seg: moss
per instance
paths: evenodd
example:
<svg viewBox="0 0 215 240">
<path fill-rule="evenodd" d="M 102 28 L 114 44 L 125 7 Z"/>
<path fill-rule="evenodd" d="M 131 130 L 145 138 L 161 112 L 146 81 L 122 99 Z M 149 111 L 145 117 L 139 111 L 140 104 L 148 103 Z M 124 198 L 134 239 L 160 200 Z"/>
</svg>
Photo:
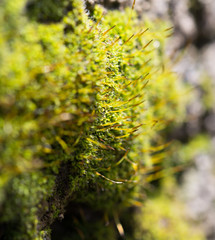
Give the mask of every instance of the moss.
<svg viewBox="0 0 215 240">
<path fill-rule="evenodd" d="M 2 222 L 7 222 L 7 230 L 6 239 L 35 239 L 38 234 L 37 230 L 38 220 L 37 214 L 40 209 L 45 207 L 39 203 L 46 197 L 51 194 L 53 186 L 52 176 L 44 176 L 40 173 L 26 173 L 21 176 L 15 178 L 8 183 L 6 187 L 6 200 L 2 206 L 2 210 L 4 214 L 0 217 Z M 47 211 L 49 209 L 43 209 Z"/>
<path fill-rule="evenodd" d="M 70 0 L 56 1 L 58 0 L 44 0 L 40 1 L 32 0 L 28 0 L 26 6 L 27 14 L 30 19 L 45 23 L 56 22 L 57 22 L 61 21 L 68 11 L 71 10 L 72 6 L 72 1 Z"/>
<path fill-rule="evenodd" d="M 114 11 L 102 16 L 102 9 L 96 6 L 93 13 L 94 21 L 89 19 L 82 4 L 78 0 L 72 1 L 44 1 L 42 5 L 40 1 L 20 1 L 17 5 L 5 0 L 0 7 L 1 14 L 0 23 L 1 32 L 0 39 L 1 46 L 0 58 L 4 60 L 0 62 L 0 114 L 1 170 L 0 174 L 1 198 L 0 202 L 1 222 L 7 226 L 4 233 L 5 239 L 43 239 L 55 218 L 64 213 L 65 205 L 71 201 L 77 204 L 85 204 L 96 211 L 107 212 L 112 216 L 132 204 L 133 200 L 140 196 L 141 184 L 146 184 L 148 174 L 154 163 L 151 154 L 154 145 L 163 146 L 159 133 L 169 122 L 181 115 L 182 111 L 179 92 L 182 87 L 171 70 L 171 66 L 163 54 L 165 39 L 168 34 L 167 25 L 159 21 L 153 24 L 146 20 L 143 25 L 138 21 L 135 13 L 129 9 L 124 13 Z M 34 20 L 28 20 L 30 15 Z"/>
<path fill-rule="evenodd" d="M 163 188 L 162 193 L 153 199 L 147 199 L 142 208 L 142 214 L 139 214 L 137 222 L 142 225 L 136 232 L 136 237 L 133 239 L 141 239 L 154 240 L 152 239 L 160 240 L 173 239 L 177 240 L 190 239 L 201 240 L 205 239 L 203 235 L 196 225 L 189 225 L 190 221 L 187 217 L 185 213 L 185 208 L 181 202 L 177 198 L 175 188 L 176 190 L 176 186 L 173 179 L 170 178 L 165 179 Z"/>
</svg>

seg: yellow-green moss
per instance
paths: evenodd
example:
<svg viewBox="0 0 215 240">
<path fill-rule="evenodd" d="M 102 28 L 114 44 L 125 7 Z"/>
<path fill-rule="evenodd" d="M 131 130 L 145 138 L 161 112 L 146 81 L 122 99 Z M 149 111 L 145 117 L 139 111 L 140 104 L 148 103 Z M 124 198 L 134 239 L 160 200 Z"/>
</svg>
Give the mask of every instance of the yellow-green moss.
<svg viewBox="0 0 215 240">
<path fill-rule="evenodd" d="M 136 232 L 136 239 L 152 240 L 156 239 L 157 240 L 184 240 L 188 239 L 199 240 L 203 240 L 205 239 L 202 233 L 197 224 L 191 223 L 190 219 L 186 215 L 185 211 L 185 207 L 179 199 L 177 199 L 176 190 L 176 185 L 173 178 L 170 177 L 165 179 L 163 188 L 162 193 L 158 195 L 154 198 L 146 200 L 142 208 L 142 212 L 138 218 L 139 224 L 143 227 L 139 227 Z"/>
<path fill-rule="evenodd" d="M 93 13 L 95 21 L 89 20 L 81 1 L 62 1 L 59 6 L 53 1 L 45 1 L 41 4 L 35 1 L 20 1 L 16 4 L 10 0 L 0 3 L 0 40 L 1 46 L 0 61 L 0 137 L 1 147 L 0 178 L 1 198 L 0 202 L 1 222 L 8 226 L 8 239 L 40 239 L 41 219 L 38 212 L 51 212 L 49 224 L 57 217 L 60 209 L 53 208 L 46 210 L 39 205 L 43 201 L 62 201 L 62 207 L 66 202 L 67 196 L 74 192 L 74 201 L 88 204 L 95 209 L 111 213 L 132 204 L 133 198 L 139 196 L 139 183 L 144 184 L 146 169 L 154 164 L 151 155 L 153 145 L 163 144 L 157 132 L 183 113 L 179 94 L 181 87 L 174 73 L 171 72 L 170 64 L 163 54 L 166 37 L 169 33 L 166 24 L 158 21 L 154 23 L 146 21 L 142 24 L 138 21 L 135 13 L 129 9 L 125 12 L 110 12 L 102 17 L 102 9 L 96 6 Z M 68 189 L 56 192 L 64 184 L 58 185 L 59 177 L 64 174 L 62 165 L 68 169 L 66 178 L 69 182 Z M 48 8 L 50 3 L 55 8 L 52 20 L 52 8 Z M 7 200 L 12 195 L 11 201 Z"/>
</svg>

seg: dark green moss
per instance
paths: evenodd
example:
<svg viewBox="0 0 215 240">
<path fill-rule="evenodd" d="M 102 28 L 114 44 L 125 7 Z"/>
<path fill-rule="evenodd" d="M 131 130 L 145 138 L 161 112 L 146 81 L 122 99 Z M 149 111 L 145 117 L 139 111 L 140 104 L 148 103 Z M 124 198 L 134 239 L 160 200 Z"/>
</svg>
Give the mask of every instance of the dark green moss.
<svg viewBox="0 0 215 240">
<path fill-rule="evenodd" d="M 45 175 L 39 172 L 33 173 L 26 173 L 13 179 L 9 181 L 6 187 L 6 201 L 2 205 L 2 210 L 3 214 L 1 217 L 1 222 L 6 223 L 5 236 L 4 234 L 5 239 L 35 239 L 37 236 L 37 231 L 38 221 L 37 217 L 38 211 L 43 210 L 48 211 L 47 207 L 40 204 L 47 196 L 51 194 L 54 184 L 53 177 L 50 175 Z"/>
<path fill-rule="evenodd" d="M 68 11 L 72 10 L 72 1 L 70 0 L 64 0 L 60 1 L 56 0 L 44 0 L 40 1 L 34 0 L 28 0 L 26 6 L 26 10 L 27 14 L 30 19 L 45 23 L 58 22 L 68 13 Z"/>
</svg>

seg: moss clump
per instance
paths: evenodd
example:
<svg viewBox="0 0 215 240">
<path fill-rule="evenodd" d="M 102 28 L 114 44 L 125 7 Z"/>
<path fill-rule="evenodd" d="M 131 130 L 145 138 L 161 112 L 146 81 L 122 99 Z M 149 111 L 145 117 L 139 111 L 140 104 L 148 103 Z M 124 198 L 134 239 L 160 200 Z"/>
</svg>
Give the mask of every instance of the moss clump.
<svg viewBox="0 0 215 240">
<path fill-rule="evenodd" d="M 2 204 L 3 214 L 1 220 L 8 223 L 6 226 L 7 235 L 7 239 L 36 239 L 37 235 L 38 219 L 36 218 L 38 211 L 42 208 L 47 211 L 48 210 L 45 206 L 40 204 L 44 197 L 50 194 L 51 188 L 49 187 L 52 180 L 52 176 L 45 176 L 40 173 L 36 172 L 31 174 L 27 173 L 15 178 L 6 185 L 6 195 L 5 197 L 6 201 Z"/>
<path fill-rule="evenodd" d="M 188 225 L 189 220 L 185 213 L 185 209 L 183 205 L 177 198 L 175 188 L 176 190 L 176 185 L 174 180 L 170 176 L 163 181 L 163 186 L 162 193 L 151 199 L 146 200 L 142 208 L 142 213 L 138 217 L 137 221 L 141 226 L 136 232 L 136 237 L 131 239 L 162 240 L 170 239 L 181 240 L 191 239 L 198 240 L 203 240 L 205 239 L 203 235 L 197 226 Z"/>
<path fill-rule="evenodd" d="M 167 26 L 160 22 L 153 23 L 145 21 L 143 27 L 129 8 L 126 13 L 111 12 L 103 16 L 101 8 L 95 7 L 93 14 L 95 21 L 89 19 L 82 4 L 78 1 L 44 1 L 43 3 L 34 1 L 21 1 L 15 2 L 10 0 L 0 3 L 0 41 L 1 45 L 0 60 L 0 133 L 1 151 L 0 174 L 1 200 L 0 198 L 1 223 L 7 226 L 3 234 L 6 239 L 44 239 L 52 222 L 64 212 L 65 205 L 72 199 L 76 203 L 83 203 L 97 211 L 113 216 L 128 206 L 132 205 L 140 196 L 141 180 L 143 185 L 147 182 L 147 176 L 155 162 L 150 152 L 157 152 L 153 146 L 159 144 L 158 150 L 164 148 L 157 132 L 182 113 L 179 93 L 181 87 L 163 54 L 165 39 L 168 34 Z"/>
<path fill-rule="evenodd" d="M 26 8 L 28 17 L 34 20 L 45 23 L 57 22 L 61 21 L 64 16 L 72 9 L 72 1 L 70 0 L 63 0 L 59 1 L 55 0 L 43 0 L 39 1 L 33 0 L 29 0 L 28 2 L 27 0 Z"/>
</svg>

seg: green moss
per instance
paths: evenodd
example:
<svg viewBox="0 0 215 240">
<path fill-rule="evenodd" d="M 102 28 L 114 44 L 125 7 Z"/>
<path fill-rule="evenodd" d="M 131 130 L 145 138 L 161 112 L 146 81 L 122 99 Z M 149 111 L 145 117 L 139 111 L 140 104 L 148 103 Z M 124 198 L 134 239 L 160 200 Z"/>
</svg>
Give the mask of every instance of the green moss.
<svg viewBox="0 0 215 240">
<path fill-rule="evenodd" d="M 6 187 L 6 200 L 2 206 L 4 214 L 1 217 L 1 222 L 8 222 L 7 229 L 7 233 L 6 235 L 7 239 L 35 239 L 38 235 L 37 229 L 38 225 L 38 221 L 37 214 L 40 209 L 46 207 L 40 204 L 46 196 L 51 194 L 53 186 L 53 176 L 45 176 L 39 172 L 37 173 L 26 173 L 21 176 L 15 178 L 8 183 Z"/>
<path fill-rule="evenodd" d="M 154 240 L 152 239 L 161 240 L 173 240 L 171 239 L 180 240 L 184 240 L 188 239 L 201 240 L 205 239 L 203 235 L 199 229 L 197 225 L 191 224 L 185 213 L 185 208 L 183 204 L 177 199 L 175 192 L 176 186 L 173 179 L 169 178 L 165 179 L 165 183 L 162 193 L 153 199 L 147 199 L 142 208 L 142 215 L 139 214 L 139 224 L 142 225 L 136 233 L 137 234 L 135 239 Z"/>
<path fill-rule="evenodd" d="M 59 22 L 70 9 L 71 11 L 72 5 L 72 1 L 70 0 L 64 0 L 60 1 L 54 0 L 44 0 L 40 1 L 32 0 L 28 0 L 26 6 L 27 14 L 30 19 L 46 23 L 55 22 Z"/>
<path fill-rule="evenodd" d="M 8 230 L 4 233 L 10 239 L 38 239 L 43 238 L 39 230 L 46 230 L 63 209 L 72 194 L 75 203 L 84 203 L 96 210 L 112 214 L 132 204 L 133 199 L 138 197 L 141 185 L 146 183 L 147 169 L 154 164 L 150 152 L 154 145 L 162 143 L 158 132 L 182 113 L 182 104 L 179 92 L 182 88 L 163 53 L 165 40 L 168 33 L 166 24 L 159 21 L 153 24 L 147 20 L 142 25 L 137 19 L 136 14 L 129 9 L 125 12 L 110 12 L 101 19 L 102 9 L 96 6 L 93 13 L 96 22 L 89 19 L 82 4 L 78 0 L 69 2 L 41 1 L 20 1 L 17 5 L 5 0 L 0 7 L 1 16 L 0 21 L 1 34 L 0 39 L 1 46 L 0 79 L 0 141 L 1 159 L 0 166 L 1 222 L 8 226 Z M 29 14 L 36 21 L 28 21 Z M 41 203 L 46 203 L 48 207 L 43 208 Z"/>
<path fill-rule="evenodd" d="M 205 72 L 202 77 L 203 81 L 202 82 L 201 87 L 203 91 L 202 101 L 204 105 L 205 110 L 211 111 L 209 110 L 213 109 L 214 96 L 213 92 L 214 94 L 214 85 L 212 80 Z"/>
</svg>

